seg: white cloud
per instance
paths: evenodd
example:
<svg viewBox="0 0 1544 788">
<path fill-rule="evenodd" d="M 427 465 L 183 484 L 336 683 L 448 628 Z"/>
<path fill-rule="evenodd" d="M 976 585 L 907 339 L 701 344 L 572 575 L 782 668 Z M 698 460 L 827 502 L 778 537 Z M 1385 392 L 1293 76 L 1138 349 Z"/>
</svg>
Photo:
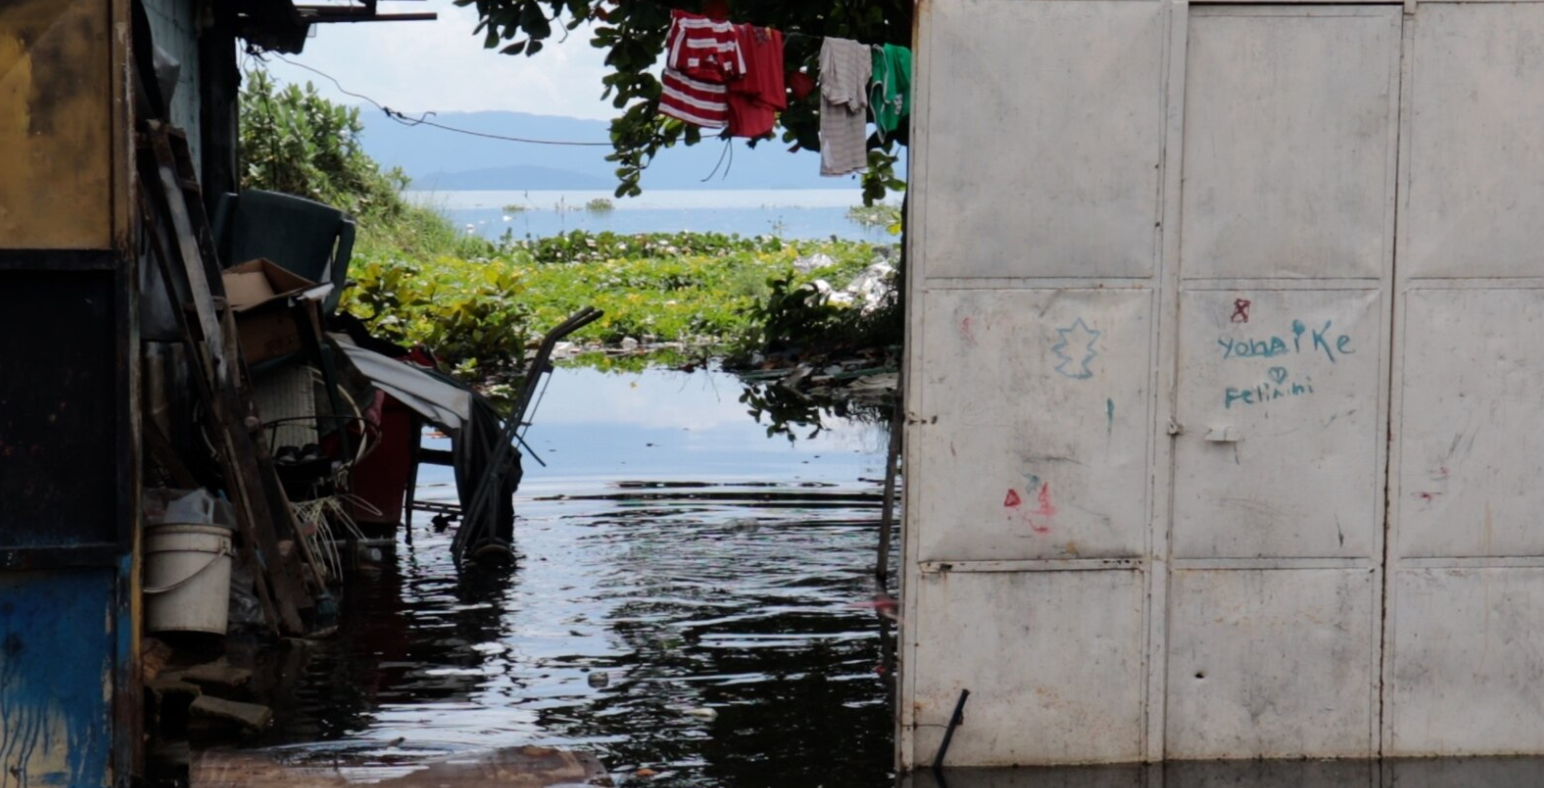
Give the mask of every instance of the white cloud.
<svg viewBox="0 0 1544 788">
<path fill-rule="evenodd" d="M 594 119 L 610 119 L 617 113 L 602 99 L 605 51 L 589 46 L 590 33 L 582 27 L 560 43 L 556 34 L 535 57 L 502 55 L 483 47 L 483 36 L 472 34 L 479 20 L 475 8 L 454 6 L 447 0 L 431 0 L 425 3 L 382 4 L 403 11 L 436 10 L 438 21 L 322 24 L 314 26 L 315 33 L 299 56 L 285 56 L 329 74 L 349 90 L 406 113 L 503 110 Z M 272 58 L 268 67 L 280 81 L 300 83 L 311 81 L 325 97 L 354 106 L 363 103 L 342 93 L 326 79 Z"/>
</svg>

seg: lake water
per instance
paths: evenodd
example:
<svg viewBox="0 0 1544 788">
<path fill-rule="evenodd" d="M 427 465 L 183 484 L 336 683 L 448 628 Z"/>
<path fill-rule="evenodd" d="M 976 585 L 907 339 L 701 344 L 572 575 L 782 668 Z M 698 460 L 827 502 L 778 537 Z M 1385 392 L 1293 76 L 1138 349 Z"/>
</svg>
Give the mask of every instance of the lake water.
<svg viewBox="0 0 1544 788">
<path fill-rule="evenodd" d="M 355 755 L 402 770 L 423 758 L 534 744 L 594 752 L 621 784 L 632 784 L 640 770 L 652 770 L 652 786 L 885 786 L 891 782 L 892 745 L 885 621 L 875 612 L 873 572 L 887 432 L 873 422 L 827 414 L 817 435 L 813 424 L 793 425 L 794 442 L 748 415 L 741 382 L 728 374 L 660 371 L 621 375 L 565 368 L 556 373 L 527 438 L 547 467 L 528 457 L 517 501 L 516 548 L 523 557 L 513 575 L 466 583 L 449 560 L 449 534 L 434 534 L 419 515 L 413 545 L 400 544 L 396 561 L 346 587 L 342 630 L 311 657 L 293 709 L 281 710 L 274 738 L 288 743 L 286 761 L 304 763 Z M 446 470 L 424 465 L 420 498 L 454 500 Z"/>
<path fill-rule="evenodd" d="M 640 197 L 617 199 L 605 191 L 498 191 L 406 192 L 409 199 L 438 208 L 456 224 L 492 241 L 510 232 L 515 239 L 550 236 L 575 230 L 624 233 L 696 231 L 755 235 L 770 234 L 792 239 L 823 239 L 833 237 L 882 243 L 893 239 L 884 228 L 866 228 L 846 217 L 849 208 L 862 204 L 861 191 L 848 189 L 818 190 L 647 190 Z M 610 201 L 614 207 L 608 211 L 587 210 L 586 205 L 597 199 Z M 521 206 L 523 210 L 507 210 L 506 206 Z"/>
</svg>

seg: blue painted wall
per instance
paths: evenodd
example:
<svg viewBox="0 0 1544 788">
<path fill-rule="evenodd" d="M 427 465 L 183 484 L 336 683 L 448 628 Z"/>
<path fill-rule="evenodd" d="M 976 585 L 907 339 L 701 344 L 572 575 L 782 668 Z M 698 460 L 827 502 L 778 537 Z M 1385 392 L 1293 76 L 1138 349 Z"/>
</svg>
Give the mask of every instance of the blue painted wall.
<svg viewBox="0 0 1544 788">
<path fill-rule="evenodd" d="M 110 786 L 112 741 L 113 656 L 116 650 L 113 599 L 117 573 L 110 569 L 11 573 L 0 574 L 0 788 L 32 786 Z"/>
</svg>

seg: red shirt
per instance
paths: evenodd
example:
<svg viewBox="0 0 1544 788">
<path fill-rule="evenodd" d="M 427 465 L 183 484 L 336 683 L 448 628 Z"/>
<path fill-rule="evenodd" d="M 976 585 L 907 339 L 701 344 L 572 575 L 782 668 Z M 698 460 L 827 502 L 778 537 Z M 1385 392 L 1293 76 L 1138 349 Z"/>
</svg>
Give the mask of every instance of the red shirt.
<svg viewBox="0 0 1544 788">
<path fill-rule="evenodd" d="M 784 77 L 784 38 L 778 30 L 739 24 L 736 28 L 737 48 L 745 66 L 744 77 L 730 83 L 728 97 L 728 126 L 731 136 L 753 138 L 762 137 L 772 132 L 776 122 L 776 113 L 787 108 L 787 98 Z"/>
</svg>

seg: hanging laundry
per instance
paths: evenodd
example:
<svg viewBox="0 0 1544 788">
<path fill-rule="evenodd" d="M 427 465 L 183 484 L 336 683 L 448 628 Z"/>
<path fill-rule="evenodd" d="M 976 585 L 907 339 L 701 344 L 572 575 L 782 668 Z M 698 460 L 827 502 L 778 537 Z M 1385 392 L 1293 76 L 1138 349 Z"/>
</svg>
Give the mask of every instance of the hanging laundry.
<svg viewBox="0 0 1544 788">
<path fill-rule="evenodd" d="M 787 109 L 787 93 L 784 77 L 784 45 L 782 33 L 778 30 L 738 24 L 736 33 L 739 52 L 747 68 L 744 76 L 730 84 L 728 96 L 729 117 L 727 130 L 735 137 L 758 138 L 771 133 L 776 123 L 776 112 Z"/>
<path fill-rule="evenodd" d="M 912 54 L 910 48 L 889 44 L 874 47 L 872 56 L 873 78 L 870 94 L 870 101 L 876 126 L 884 136 L 895 132 L 910 113 L 910 87 Z"/>
<path fill-rule="evenodd" d="M 735 26 L 728 21 L 715 21 L 699 15 L 673 10 L 671 27 L 667 36 L 666 66 L 663 74 L 660 107 L 661 114 L 707 128 L 723 128 L 728 124 L 727 82 L 746 74 L 746 66 L 739 49 Z"/>
<path fill-rule="evenodd" d="M 866 125 L 868 102 L 868 89 L 872 71 L 872 62 L 869 48 L 853 40 L 827 37 L 822 47 L 820 58 L 822 176 L 842 176 L 865 170 L 867 165 Z"/>
<path fill-rule="evenodd" d="M 794 70 L 787 73 L 785 78 L 788 89 L 795 101 L 803 101 L 815 91 L 817 87 L 814 80 L 806 72 Z"/>
</svg>

